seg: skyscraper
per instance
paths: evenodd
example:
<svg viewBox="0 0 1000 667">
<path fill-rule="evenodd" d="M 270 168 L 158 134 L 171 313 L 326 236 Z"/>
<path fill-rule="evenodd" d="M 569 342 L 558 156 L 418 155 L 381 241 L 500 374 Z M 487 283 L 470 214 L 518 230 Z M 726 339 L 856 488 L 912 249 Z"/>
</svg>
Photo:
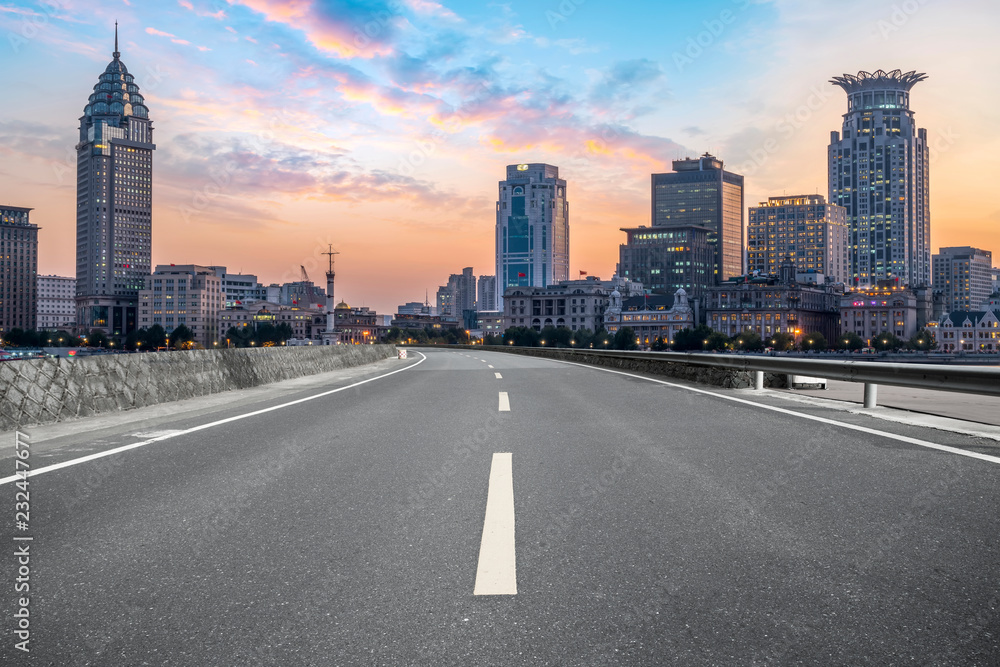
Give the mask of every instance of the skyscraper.
<svg viewBox="0 0 1000 667">
<path fill-rule="evenodd" d="M 559 168 L 545 163 L 507 165 L 507 179 L 499 182 L 499 197 L 497 202 L 496 245 L 497 309 L 502 309 L 502 297 L 505 289 L 518 286 L 533 286 L 544 287 L 569 278 L 569 206 L 566 196 L 566 181 L 559 178 Z"/>
<path fill-rule="evenodd" d="M 114 58 L 100 76 L 80 119 L 79 142 L 76 146 L 78 163 L 77 202 L 77 278 L 76 289 L 77 323 L 83 334 L 97 328 L 111 335 L 123 335 L 137 328 L 138 292 L 144 288 L 151 264 L 151 210 L 153 130 L 142 95 L 120 57 L 116 25 Z"/>
<path fill-rule="evenodd" d="M 797 195 L 793 196 L 771 197 L 757 206 L 749 208 L 748 235 L 748 272 L 758 271 L 765 276 L 779 275 L 779 267 L 786 257 L 790 256 L 798 272 L 815 272 L 830 278 L 835 282 L 848 282 L 848 229 L 846 223 L 846 209 L 827 203 L 822 195 Z"/>
<path fill-rule="evenodd" d="M 926 129 L 917 129 L 910 106 L 910 88 L 927 77 L 921 73 L 879 70 L 874 73 L 862 72 L 833 78 L 830 82 L 843 88 L 849 98 L 841 134 L 833 130 L 828 151 L 829 202 L 847 208 L 851 256 L 851 284 L 870 287 L 887 278 L 897 278 L 901 285 L 928 286 L 931 279 L 928 149 Z"/>
<path fill-rule="evenodd" d="M 0 206 L 0 334 L 14 328 L 31 329 L 36 328 L 37 298 L 37 267 L 38 227 L 30 222 L 29 214 L 32 209 L 12 206 Z"/>
<path fill-rule="evenodd" d="M 715 259 L 711 274 L 714 283 L 743 274 L 744 227 L 743 222 L 743 176 L 724 170 L 724 162 L 707 153 L 699 158 L 673 161 L 673 173 L 652 174 L 651 220 L 654 228 L 673 228 L 698 226 L 710 231 L 709 241 L 715 243 Z"/>
</svg>

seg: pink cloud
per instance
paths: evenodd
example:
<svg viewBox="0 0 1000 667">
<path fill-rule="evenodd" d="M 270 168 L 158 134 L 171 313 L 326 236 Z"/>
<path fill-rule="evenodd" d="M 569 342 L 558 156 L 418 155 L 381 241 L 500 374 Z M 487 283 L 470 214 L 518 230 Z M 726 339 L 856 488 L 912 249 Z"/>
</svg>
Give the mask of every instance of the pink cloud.
<svg viewBox="0 0 1000 667">
<path fill-rule="evenodd" d="M 366 58 L 392 54 L 393 48 L 383 39 L 390 30 L 394 17 L 377 14 L 365 18 L 361 24 L 352 26 L 348 20 L 332 17 L 323 12 L 314 0 L 230 0 L 230 2 L 238 2 L 265 16 L 268 20 L 285 24 L 305 33 L 309 42 L 318 49 L 345 58 L 361 57 Z"/>
<path fill-rule="evenodd" d="M 147 27 L 145 31 L 147 34 L 169 38 L 174 43 L 182 45 L 189 45 L 192 43 L 187 40 L 179 38 L 177 36 L 167 32 L 161 31 L 151 27 Z"/>
</svg>

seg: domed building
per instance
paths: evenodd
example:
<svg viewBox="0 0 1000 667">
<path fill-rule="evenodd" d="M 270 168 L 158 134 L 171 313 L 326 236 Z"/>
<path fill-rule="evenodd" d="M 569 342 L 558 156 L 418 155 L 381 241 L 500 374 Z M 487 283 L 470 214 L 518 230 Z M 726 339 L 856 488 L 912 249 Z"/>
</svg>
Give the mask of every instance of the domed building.
<svg viewBox="0 0 1000 667">
<path fill-rule="evenodd" d="M 352 307 L 342 300 L 334 309 L 334 315 L 335 329 L 338 341 L 343 344 L 371 344 L 379 342 L 385 335 L 387 328 L 379 322 L 379 315 L 367 307 Z"/>
<path fill-rule="evenodd" d="M 113 59 L 99 76 L 80 119 L 77 153 L 77 272 L 76 295 L 78 328 L 84 333 L 99 329 L 112 336 L 121 336 L 151 323 L 141 321 L 138 311 L 138 295 L 151 271 L 151 213 L 153 130 L 145 100 L 134 78 L 120 58 L 116 23 Z"/>
</svg>

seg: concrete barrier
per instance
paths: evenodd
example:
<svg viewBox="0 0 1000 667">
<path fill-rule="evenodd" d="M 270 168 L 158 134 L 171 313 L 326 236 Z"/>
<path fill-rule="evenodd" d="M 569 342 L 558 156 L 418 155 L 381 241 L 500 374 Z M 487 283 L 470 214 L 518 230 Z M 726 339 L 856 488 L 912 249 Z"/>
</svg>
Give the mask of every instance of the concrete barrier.
<svg viewBox="0 0 1000 667">
<path fill-rule="evenodd" d="M 585 351 L 555 348 L 497 346 L 477 346 L 477 349 L 539 357 L 612 368 L 626 371 L 646 373 L 727 388 L 750 388 L 755 386 L 754 372 L 694 365 L 680 361 L 669 361 L 653 356 L 636 355 L 631 358 L 598 354 L 589 354 Z M 771 388 L 783 388 L 787 386 L 786 373 L 764 373 L 765 386 Z M 430 348 L 470 349 L 469 346 L 453 345 L 437 345 Z"/>
<path fill-rule="evenodd" d="M 242 389 L 314 374 L 371 363 L 395 356 L 395 347 L 390 345 L 251 348 L 106 355 L 90 357 L 11 361 L 0 363 L 0 430 L 4 430 L 135 408 L 237 389 Z"/>
</svg>

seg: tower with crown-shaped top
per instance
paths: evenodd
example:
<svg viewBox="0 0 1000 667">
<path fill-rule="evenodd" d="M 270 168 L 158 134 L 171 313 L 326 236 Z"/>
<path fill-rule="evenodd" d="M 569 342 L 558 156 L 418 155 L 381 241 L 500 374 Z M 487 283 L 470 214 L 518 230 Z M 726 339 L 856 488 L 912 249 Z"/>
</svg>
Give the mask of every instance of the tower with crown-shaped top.
<svg viewBox="0 0 1000 667">
<path fill-rule="evenodd" d="M 122 336 L 142 326 L 137 310 L 138 292 L 143 288 L 151 267 L 152 177 L 153 128 L 144 99 L 134 78 L 120 58 L 116 22 L 113 58 L 99 78 L 80 118 L 79 141 L 77 145 L 77 327 L 84 336 L 95 328 L 113 336 Z"/>
</svg>

